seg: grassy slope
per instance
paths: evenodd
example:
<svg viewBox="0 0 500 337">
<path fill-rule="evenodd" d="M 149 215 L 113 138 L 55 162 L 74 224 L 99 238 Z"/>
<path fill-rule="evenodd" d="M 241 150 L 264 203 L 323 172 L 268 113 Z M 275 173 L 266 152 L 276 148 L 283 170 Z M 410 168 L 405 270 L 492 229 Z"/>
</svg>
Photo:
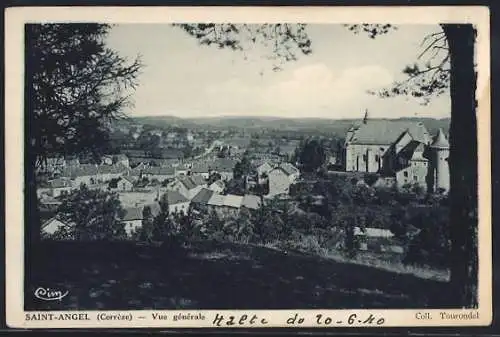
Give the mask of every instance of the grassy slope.
<svg viewBox="0 0 500 337">
<path fill-rule="evenodd" d="M 69 309 L 91 310 L 96 309 L 225 309 L 237 308 L 245 309 L 330 308 L 398 308 L 443 307 L 448 287 L 446 283 L 422 279 L 409 275 L 402 275 L 364 266 L 336 262 L 331 260 L 296 254 L 286 254 L 266 248 L 234 245 L 201 243 L 176 252 L 164 248 L 138 247 L 127 244 L 44 243 L 37 251 L 27 286 L 26 309 L 50 310 Z M 38 301 L 31 294 L 39 286 L 69 290 L 69 295 L 61 301 L 47 302 Z"/>
</svg>

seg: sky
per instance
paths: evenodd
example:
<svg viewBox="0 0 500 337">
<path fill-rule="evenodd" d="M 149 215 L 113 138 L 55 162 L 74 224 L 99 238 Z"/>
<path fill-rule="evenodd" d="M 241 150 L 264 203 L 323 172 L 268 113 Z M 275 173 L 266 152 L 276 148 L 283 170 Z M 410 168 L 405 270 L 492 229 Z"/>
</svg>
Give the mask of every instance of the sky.
<svg viewBox="0 0 500 337">
<path fill-rule="evenodd" d="M 326 118 L 333 119 L 362 117 L 367 108 L 370 117 L 376 118 L 421 117 L 450 117 L 450 99 L 448 94 L 433 98 L 430 104 L 422 106 L 421 101 L 408 97 L 380 98 L 365 92 L 389 86 L 396 80 L 402 80 L 406 76 L 401 72 L 405 65 L 414 63 L 422 49 L 422 41 L 428 34 L 440 31 L 438 25 L 410 25 L 402 26 L 386 35 L 371 39 L 363 34 L 356 35 L 339 24 L 307 25 L 307 32 L 312 42 L 312 54 L 300 55 L 297 61 L 285 63 L 281 71 L 272 71 L 273 63 L 266 58 L 268 54 L 262 47 L 255 47 L 244 53 L 203 45 L 179 28 L 164 24 L 121 24 L 113 27 L 107 41 L 109 46 L 123 56 L 131 60 L 140 55 L 144 66 L 138 78 L 139 86 L 132 94 L 134 106 L 126 112 L 132 116 L 151 116 L 168 115 L 186 118 L 226 116 L 262 116 L 302 118 Z"/>
</svg>

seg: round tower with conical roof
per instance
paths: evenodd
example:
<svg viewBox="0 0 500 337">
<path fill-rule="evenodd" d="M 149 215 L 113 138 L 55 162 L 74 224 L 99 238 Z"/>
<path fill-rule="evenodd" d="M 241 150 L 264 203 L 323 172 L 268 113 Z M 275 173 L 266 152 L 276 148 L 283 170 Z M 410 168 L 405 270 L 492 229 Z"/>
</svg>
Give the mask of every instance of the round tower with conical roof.
<svg viewBox="0 0 500 337">
<path fill-rule="evenodd" d="M 448 159 L 449 157 L 449 143 L 442 129 L 440 128 L 432 143 L 430 145 L 430 149 L 432 154 L 430 163 L 431 165 L 431 169 L 433 172 L 433 191 L 436 192 L 441 189 L 447 192 L 449 191 L 450 179 Z"/>
</svg>

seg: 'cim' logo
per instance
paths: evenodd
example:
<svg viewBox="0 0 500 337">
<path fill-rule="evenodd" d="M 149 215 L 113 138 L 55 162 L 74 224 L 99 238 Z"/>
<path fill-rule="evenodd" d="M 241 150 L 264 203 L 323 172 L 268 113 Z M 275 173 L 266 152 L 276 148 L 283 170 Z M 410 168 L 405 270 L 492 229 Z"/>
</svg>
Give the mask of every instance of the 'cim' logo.
<svg viewBox="0 0 500 337">
<path fill-rule="evenodd" d="M 62 292 L 63 291 L 47 288 L 39 287 L 35 290 L 34 295 L 35 297 L 42 300 L 49 301 L 60 300 L 66 296 L 67 296 L 69 292 L 68 291 Z"/>
</svg>

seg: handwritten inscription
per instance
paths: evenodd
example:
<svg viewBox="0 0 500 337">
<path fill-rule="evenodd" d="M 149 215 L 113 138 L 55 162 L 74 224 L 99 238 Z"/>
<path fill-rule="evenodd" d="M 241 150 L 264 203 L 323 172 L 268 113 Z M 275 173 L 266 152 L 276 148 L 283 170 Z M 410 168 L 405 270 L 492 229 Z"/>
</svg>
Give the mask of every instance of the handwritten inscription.
<svg viewBox="0 0 500 337">
<path fill-rule="evenodd" d="M 319 314 L 315 315 L 314 320 L 309 316 L 309 320 L 296 313 L 289 316 L 286 320 L 286 324 L 292 326 L 309 325 L 324 326 L 347 326 L 351 325 L 362 326 L 383 326 L 386 318 L 372 314 L 367 314 L 363 315 L 354 313 L 335 316 L 331 315 Z M 212 325 L 217 327 L 246 326 L 257 326 L 268 325 L 271 320 L 266 317 L 255 314 L 229 315 L 227 316 L 217 313 L 212 321 Z"/>
<path fill-rule="evenodd" d="M 364 315 L 360 315 L 353 313 L 352 314 L 335 316 L 330 315 L 318 314 L 315 317 L 314 323 L 318 326 L 344 325 L 370 325 L 379 326 L 385 324 L 385 318 L 376 316 L 372 314 Z M 286 320 L 287 325 L 303 325 L 306 321 L 304 317 L 302 317 L 297 313 Z"/>
<path fill-rule="evenodd" d="M 67 296 L 69 292 L 67 291 L 64 292 L 60 290 L 47 288 L 39 287 L 35 290 L 34 295 L 35 297 L 41 300 L 48 301 L 62 300 L 65 296 Z"/>
<path fill-rule="evenodd" d="M 255 314 L 251 315 L 244 314 L 237 316 L 233 315 L 225 316 L 217 313 L 212 323 L 215 326 L 246 326 L 250 325 L 250 326 L 258 324 L 263 325 L 268 325 L 268 320 Z"/>
</svg>

